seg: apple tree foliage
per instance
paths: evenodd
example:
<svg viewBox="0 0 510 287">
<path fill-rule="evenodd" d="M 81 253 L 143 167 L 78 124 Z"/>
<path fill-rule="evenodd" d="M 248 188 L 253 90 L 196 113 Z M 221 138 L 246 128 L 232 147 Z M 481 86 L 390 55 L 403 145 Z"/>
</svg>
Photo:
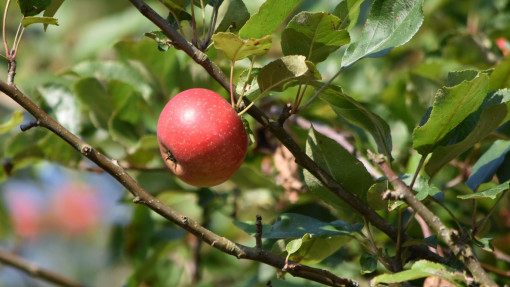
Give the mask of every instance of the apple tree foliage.
<svg viewBox="0 0 510 287">
<path fill-rule="evenodd" d="M 421 286 L 428 277 L 438 277 L 458 286 L 469 286 L 472 274 L 451 252 L 440 235 L 430 231 L 426 223 L 415 219 L 416 213 L 400 198 L 383 197 L 395 187 L 371 159 L 370 154 L 381 154 L 401 180 L 413 189 L 416 198 L 459 234 L 456 243 L 471 245 L 475 256 L 497 284 L 508 283 L 510 226 L 509 173 L 510 58 L 505 56 L 510 48 L 510 1 L 345 0 L 325 1 L 301 0 L 213 0 L 209 1 L 163 0 L 146 2 L 165 18 L 166 23 L 200 51 L 226 74 L 240 100 L 235 104 L 240 113 L 251 102 L 276 122 L 280 118 L 286 132 L 301 148 L 289 150 L 247 112 L 242 115 L 249 126 L 252 142 L 245 163 L 229 181 L 216 187 L 197 189 L 180 181 L 167 172 L 159 154 L 156 132 L 157 116 L 171 96 L 183 90 L 197 87 L 215 90 L 230 100 L 230 93 L 190 56 L 173 46 L 175 40 L 156 27 L 127 1 L 116 1 L 87 29 L 65 28 L 61 35 L 38 33 L 60 29 L 73 1 L 55 0 L 17 0 L 22 26 L 28 36 L 20 40 L 16 85 L 64 127 L 128 170 L 140 185 L 164 203 L 223 237 L 248 245 L 262 238 L 262 248 L 291 261 L 327 270 L 365 286 L 405 282 Z M 312 286 L 316 284 L 261 263 L 240 260 L 199 243 L 180 228 L 145 207 L 136 205 L 129 225 L 112 227 L 110 250 L 113 260 L 128 261 L 133 271 L 124 281 L 125 286 L 267 286 Z M 33 128 L 23 132 L 15 128 L 31 119 L 17 107 L 1 107 L 0 139 L 1 181 L 24 176 L 41 160 L 84 172 L 97 168 L 67 143 L 46 129 Z M 400 240 L 392 240 L 348 202 L 331 191 L 319 177 L 298 165 L 294 153 L 306 155 L 365 206 L 401 232 Z M 412 246 L 428 246 L 445 260 L 435 260 L 411 253 Z M 76 48 L 62 47 L 75 29 Z M 262 215 L 262 232 L 257 235 L 256 215 Z M 0 234 L 6 236 L 14 231 L 5 223 Z M 126 201 L 118 204 L 133 205 L 127 192 Z M 52 60 L 60 63 L 59 69 L 52 69 Z M 5 208 L 1 208 L 1 218 L 8 218 Z M 32 43 L 34 52 L 22 51 Z M 200 272 L 191 272 L 193 263 Z"/>
</svg>

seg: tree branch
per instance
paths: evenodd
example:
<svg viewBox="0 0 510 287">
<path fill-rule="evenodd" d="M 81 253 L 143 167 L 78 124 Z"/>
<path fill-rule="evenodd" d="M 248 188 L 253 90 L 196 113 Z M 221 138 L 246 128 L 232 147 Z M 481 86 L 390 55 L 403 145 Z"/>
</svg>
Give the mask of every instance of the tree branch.
<svg viewBox="0 0 510 287">
<path fill-rule="evenodd" d="M 320 181 L 323 185 L 349 205 L 362 216 L 368 219 L 371 224 L 383 232 L 395 242 L 397 241 L 397 228 L 383 218 L 358 197 L 352 193 L 348 191 L 329 174 L 318 166 L 301 148 L 297 142 L 287 133 L 277 120 L 270 119 L 259 109 L 253 105 L 247 112 L 258 122 L 265 128 L 269 130 L 294 156 L 298 164 L 303 168 L 307 170 Z M 184 38 L 162 17 L 142 0 L 129 0 L 143 15 L 161 29 L 171 40 L 175 48 L 182 50 L 192 58 L 197 63 L 203 67 L 209 74 L 213 78 L 226 90 L 230 92 L 229 80 L 218 66 L 208 58 L 205 54 L 195 47 Z M 415 257 L 422 258 L 438 262 L 445 262 L 445 260 L 422 246 L 415 246 L 410 247 Z M 245 106 L 249 106 L 251 102 L 245 98 L 243 98 Z M 406 235 L 404 241 L 412 239 Z M 236 98 L 240 97 L 233 91 Z"/>
<path fill-rule="evenodd" d="M 49 130 L 67 142 L 86 157 L 92 161 L 107 172 L 127 189 L 131 193 L 135 196 L 133 202 L 145 205 L 163 217 L 179 226 L 213 247 L 223 252 L 234 256 L 240 259 L 247 259 L 264 263 L 275 267 L 281 269 L 285 266 L 285 258 L 264 250 L 253 248 L 238 244 L 216 234 L 202 226 L 195 221 L 175 211 L 161 202 L 144 189 L 114 160 L 108 158 L 58 123 L 13 85 L 0 80 L 0 90 L 11 98 L 36 118 L 40 126 Z M 339 277 L 325 270 L 310 267 L 298 264 L 303 268 L 296 268 L 287 271 L 292 275 L 321 283 L 325 285 L 334 286 L 358 286 L 358 283 L 350 279 Z"/>
<path fill-rule="evenodd" d="M 439 235 L 452 251 L 456 257 L 464 263 L 473 276 L 476 282 L 483 286 L 498 286 L 484 270 L 470 246 L 459 239 L 457 230 L 446 227 L 436 215 L 417 199 L 407 185 L 401 181 L 391 168 L 382 155 L 376 155 L 372 154 L 371 159 L 380 169 L 385 175 L 395 189 L 392 193 L 392 197 L 396 198 L 405 202 L 419 214 L 435 232 Z"/>
<path fill-rule="evenodd" d="M 0 248 L 0 262 L 4 264 L 12 267 L 24 272 L 33 277 L 55 284 L 59 286 L 74 287 L 79 287 L 83 286 L 83 285 L 54 272 L 44 269 L 32 263 L 25 260 L 14 254 L 5 251 Z"/>
</svg>

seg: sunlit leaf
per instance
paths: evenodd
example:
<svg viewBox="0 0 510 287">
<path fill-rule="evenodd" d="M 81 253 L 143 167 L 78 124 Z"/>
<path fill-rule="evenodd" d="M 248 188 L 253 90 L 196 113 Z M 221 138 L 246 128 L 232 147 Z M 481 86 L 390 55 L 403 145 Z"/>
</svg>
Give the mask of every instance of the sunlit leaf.
<svg viewBox="0 0 510 287">
<path fill-rule="evenodd" d="M 397 283 L 417 279 L 428 277 L 438 277 L 450 282 L 454 283 L 458 286 L 467 286 L 466 281 L 463 274 L 455 271 L 444 265 L 437 263 L 424 260 L 419 260 L 413 264 L 409 270 L 405 270 L 397 273 L 389 274 L 385 274 L 377 276 L 370 281 L 371 285 L 374 286 L 381 283 Z"/>
<path fill-rule="evenodd" d="M 510 187 L 510 181 L 508 181 L 488 189 L 470 194 L 462 195 L 457 196 L 457 198 L 464 199 L 480 199 L 484 198 L 495 199 L 503 192 L 508 190 Z"/>
<path fill-rule="evenodd" d="M 341 20 L 340 28 L 350 30 L 356 25 L 360 12 L 360 5 L 366 0 L 342 0 L 335 8 L 333 14 L 340 18 Z"/>
<path fill-rule="evenodd" d="M 475 112 L 482 103 L 488 91 L 488 83 L 489 85 L 488 75 L 484 73 L 480 73 L 477 77 L 470 81 L 465 81 L 453 87 L 445 87 L 439 90 L 436 95 L 432 110 L 426 123 L 416 128 L 413 133 L 413 148 L 417 150 L 420 154 L 425 155 L 433 151 L 443 138 L 473 112 Z"/>
<path fill-rule="evenodd" d="M 507 107 L 504 103 L 499 105 L 495 105 L 488 108 L 483 111 L 477 124 L 470 134 L 462 141 L 452 145 L 444 146 L 440 146 L 435 149 L 431 157 L 425 167 L 425 170 L 430 177 L 432 177 L 443 167 L 458 156 L 472 147 L 472 146 L 491 133 L 499 126 L 507 114 Z"/>
<path fill-rule="evenodd" d="M 44 17 L 53 17 L 61 6 L 65 0 L 52 0 L 51 3 L 46 9 L 43 14 Z M 46 31 L 48 24 L 44 24 L 44 30 Z"/>
<path fill-rule="evenodd" d="M 18 126 L 23 120 L 23 113 L 21 110 L 17 110 L 15 111 L 14 111 L 9 119 L 5 122 L 0 124 L 0 134 L 4 134 L 6 133 L 16 126 Z"/>
<path fill-rule="evenodd" d="M 262 37 L 257 39 L 253 38 L 250 38 L 246 40 L 242 39 L 235 34 L 228 32 L 220 32 L 212 36 L 212 40 L 214 41 L 214 46 L 218 49 L 224 51 L 227 56 L 230 60 L 240 60 L 251 56 L 258 55 L 262 55 L 266 54 L 269 50 L 272 42 L 271 37 L 267 36 Z"/>
<path fill-rule="evenodd" d="M 239 36 L 244 39 L 255 38 L 260 38 L 264 36 L 269 35 L 279 27 L 280 25 L 302 0 L 266 0 L 261 6 L 256 14 L 252 15 L 239 32 Z"/>
<path fill-rule="evenodd" d="M 340 19 L 332 14 L 326 13 L 318 13 L 302 12 L 293 17 L 281 35 L 281 45 L 284 55 L 302 55 L 306 56 L 308 60 L 315 63 L 323 61 L 333 52 L 350 41 L 349 35 L 346 30 L 339 30 Z"/>
<path fill-rule="evenodd" d="M 423 13 L 422 8 L 423 0 L 376 0 L 372 5 L 368 18 L 363 28 L 360 38 L 350 44 L 347 49 L 343 57 L 341 67 L 347 67 L 364 57 L 376 57 L 383 56 L 393 48 L 404 44 L 410 40 L 419 29 L 423 21 Z"/>
<path fill-rule="evenodd" d="M 286 56 L 271 62 L 263 67 L 259 72 L 257 79 L 259 87 L 262 92 L 271 90 L 272 91 L 283 91 L 288 83 L 298 81 L 304 83 L 311 81 L 320 79 L 322 77 L 313 63 L 309 61 L 306 61 L 305 57 L 300 55 L 295 55 L 293 56 Z"/>
<path fill-rule="evenodd" d="M 44 26 L 50 25 L 54 25 L 58 26 L 58 19 L 50 17 L 42 17 L 28 16 L 30 17 L 25 17 L 21 20 L 21 24 L 25 27 L 27 27 L 32 24 L 36 24 L 40 23 L 46 25 Z"/>
</svg>

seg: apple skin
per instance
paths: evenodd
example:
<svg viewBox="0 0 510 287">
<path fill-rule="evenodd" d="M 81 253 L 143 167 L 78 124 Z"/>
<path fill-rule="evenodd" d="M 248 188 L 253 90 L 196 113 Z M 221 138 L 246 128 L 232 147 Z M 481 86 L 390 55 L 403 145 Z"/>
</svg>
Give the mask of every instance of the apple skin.
<svg viewBox="0 0 510 287">
<path fill-rule="evenodd" d="M 193 88 L 182 92 L 173 97 L 166 105 L 160 115 L 157 128 L 157 136 L 161 154 L 168 168 L 179 178 L 188 184 L 200 187 L 208 187 L 220 184 L 230 178 L 239 168 L 243 162 L 247 152 L 248 140 L 247 134 L 242 121 L 230 104 L 218 94 L 207 89 Z"/>
</svg>

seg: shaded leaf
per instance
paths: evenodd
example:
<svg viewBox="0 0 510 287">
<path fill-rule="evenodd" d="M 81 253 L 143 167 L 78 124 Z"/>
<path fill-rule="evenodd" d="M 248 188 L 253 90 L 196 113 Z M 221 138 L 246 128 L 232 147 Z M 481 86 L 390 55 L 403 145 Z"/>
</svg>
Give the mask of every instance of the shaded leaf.
<svg viewBox="0 0 510 287">
<path fill-rule="evenodd" d="M 479 185 L 483 183 L 491 180 L 498 169 L 505 159 L 506 154 L 510 151 L 510 142 L 502 140 L 496 140 L 492 145 L 478 160 L 473 166 L 471 170 L 471 174 L 466 182 L 466 184 L 471 190 L 476 191 Z"/>
<path fill-rule="evenodd" d="M 464 199 L 480 199 L 484 198 L 495 199 L 499 196 L 498 195 L 502 193 L 510 188 L 510 181 L 508 181 L 503 183 L 485 190 L 479 192 L 471 193 L 473 194 L 461 195 L 457 196 L 457 198 Z"/>
<path fill-rule="evenodd" d="M 21 20 L 21 24 L 25 27 L 27 27 L 32 24 L 36 24 L 40 23 L 46 25 L 44 26 L 50 25 L 54 25 L 58 26 L 58 21 L 56 18 L 48 17 L 42 17 L 28 16 L 30 17 L 25 17 Z"/>
<path fill-rule="evenodd" d="M 388 186 L 388 184 L 386 180 L 382 181 L 380 181 L 373 184 L 369 189 L 367 195 L 367 202 L 372 209 L 377 210 L 382 210 L 388 207 L 388 201 L 381 198 L 382 193 L 387 190 Z"/>
<path fill-rule="evenodd" d="M 472 113 L 475 112 L 482 103 L 488 91 L 488 75 L 484 73 L 480 73 L 476 78 L 470 81 L 465 81 L 458 85 L 453 87 L 445 87 L 439 90 L 436 95 L 431 113 L 426 123 L 416 128 L 413 133 L 413 148 L 417 150 L 420 154 L 425 155 L 432 152 L 444 137 Z"/>
<path fill-rule="evenodd" d="M 252 38 L 246 40 L 242 39 L 235 34 L 228 32 L 220 32 L 213 35 L 212 39 L 214 42 L 214 46 L 218 49 L 224 51 L 228 58 L 233 61 L 244 59 L 244 58 L 256 55 L 262 55 L 266 54 L 269 50 L 271 46 L 272 42 L 271 37 L 267 36 L 262 37 L 258 39 Z"/>
<path fill-rule="evenodd" d="M 329 138 L 315 131 L 312 126 L 309 132 L 306 147 L 306 154 L 312 158 L 318 165 L 334 178 L 348 191 L 355 194 L 363 200 L 365 200 L 367 191 L 373 183 L 373 179 L 359 160 L 336 142 Z M 329 190 L 323 186 L 321 182 L 307 171 L 304 170 L 305 182 L 311 192 L 316 195 L 326 203 L 340 210 L 348 210 L 346 204 Z"/>
<path fill-rule="evenodd" d="M 321 237 L 316 237 L 311 235 L 307 233 L 300 239 L 295 239 L 301 241 L 301 245 L 299 249 L 293 254 L 290 257 L 293 261 L 311 265 L 316 264 L 328 257 L 338 250 L 353 238 L 349 236 Z"/>
<path fill-rule="evenodd" d="M 374 272 L 376 270 L 378 261 L 378 256 L 379 255 L 375 254 L 362 253 L 361 257 L 360 258 L 360 264 L 361 268 L 360 273 L 362 274 L 366 274 Z"/>
<path fill-rule="evenodd" d="M 325 89 L 321 96 L 321 99 L 328 103 L 338 115 L 350 123 L 357 126 L 370 133 L 376 142 L 378 148 L 378 152 L 383 153 L 389 158 L 391 158 L 392 144 L 391 134 L 389 126 L 384 120 L 364 107 L 354 99 L 344 94 L 341 88 L 334 86 L 330 86 Z"/>
<path fill-rule="evenodd" d="M 281 35 L 281 45 L 284 55 L 302 55 L 306 56 L 308 60 L 315 63 L 323 61 L 333 52 L 350 41 L 349 35 L 346 30 L 339 30 L 340 19 L 332 14 L 322 12 L 318 13 L 302 12 L 293 17 Z"/>
<path fill-rule="evenodd" d="M 467 286 L 466 281 L 462 273 L 457 273 L 453 270 L 441 264 L 428 261 L 424 260 L 419 260 L 413 264 L 409 270 L 407 270 L 392 274 L 385 274 L 377 276 L 369 282 L 374 286 L 381 283 L 397 283 L 412 280 L 433 276 L 434 277 L 438 277 L 453 283 L 457 284 L 457 286 Z"/>
<path fill-rule="evenodd" d="M 383 55 L 393 48 L 401 45 L 409 41 L 419 29 L 423 21 L 423 13 L 422 8 L 423 0 L 376 0 L 373 4 L 359 39 L 351 43 L 346 50 L 342 60 L 342 68 L 350 66 L 358 60 L 364 57 L 378 57 Z"/>
<path fill-rule="evenodd" d="M 29 16 L 33 16 L 38 14 L 43 11 L 51 4 L 52 0 L 17 0 L 17 2 L 20 8 L 21 12 L 25 17 Z"/>
<path fill-rule="evenodd" d="M 244 39 L 253 38 L 260 38 L 264 36 L 269 35 L 279 27 L 280 25 L 301 1 L 302 0 L 266 0 L 261 6 L 256 14 L 252 15 L 239 32 L 239 36 Z"/>
<path fill-rule="evenodd" d="M 250 15 L 246 6 L 242 0 L 231 0 L 227 9 L 220 23 L 217 27 L 215 31 L 218 32 L 223 32 L 229 30 L 230 32 L 239 31 L 250 17 Z"/>
<path fill-rule="evenodd" d="M 291 239 L 302 238 L 306 233 L 314 237 L 350 236 L 360 231 L 363 226 L 359 223 L 351 224 L 339 220 L 329 223 L 324 222 L 308 216 L 298 214 L 286 213 L 280 215 L 273 225 L 263 225 L 263 229 L 262 238 L 275 239 Z M 256 231 L 255 223 L 249 223 L 237 221 L 233 221 L 235 225 L 250 235 L 255 237 Z"/>
<path fill-rule="evenodd" d="M 91 118 L 91 119 L 96 126 L 108 130 L 108 124 L 113 108 L 113 103 L 104 85 L 100 81 L 95 78 L 84 78 L 74 83 L 73 89 L 81 104 L 85 107 Z"/>
<path fill-rule="evenodd" d="M 305 82 L 316 80 L 321 78 L 320 74 L 313 63 L 309 61 L 306 61 L 305 57 L 300 55 L 296 55 L 292 56 L 286 56 L 271 62 L 263 67 L 259 72 L 257 80 L 261 92 L 272 91 L 283 91 L 287 85 L 294 81 Z"/>
<path fill-rule="evenodd" d="M 23 113 L 21 110 L 18 110 L 14 111 L 9 119 L 5 122 L 0 124 L 0 134 L 4 134 L 8 132 L 13 128 L 16 126 L 20 125 L 23 120 Z"/>
</svg>

